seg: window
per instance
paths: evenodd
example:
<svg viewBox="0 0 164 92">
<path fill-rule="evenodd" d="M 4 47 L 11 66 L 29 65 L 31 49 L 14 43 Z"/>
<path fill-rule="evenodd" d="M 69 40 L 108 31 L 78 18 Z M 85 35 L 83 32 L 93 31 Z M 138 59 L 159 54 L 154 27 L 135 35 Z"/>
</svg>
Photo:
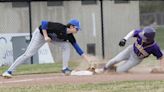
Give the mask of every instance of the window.
<svg viewBox="0 0 164 92">
<path fill-rule="evenodd" d="M 0 0 L 0 2 L 9 2 L 11 0 Z"/>
<path fill-rule="evenodd" d="M 0 0 L 0 2 L 17 2 L 26 1 L 28 0 Z"/>
<path fill-rule="evenodd" d="M 93 55 L 97 54 L 96 53 L 95 48 L 96 47 L 95 43 L 89 43 L 91 44 L 87 44 L 87 53 Z"/>
<path fill-rule="evenodd" d="M 129 3 L 129 0 L 115 0 L 116 5 L 117 4 L 122 3 Z"/>
<path fill-rule="evenodd" d="M 47 6 L 62 6 L 63 5 L 63 1 L 61 0 L 59 1 L 47 1 Z"/>
<path fill-rule="evenodd" d="M 15 8 L 28 7 L 28 2 L 12 2 L 12 7 Z"/>
<path fill-rule="evenodd" d="M 82 5 L 90 5 L 97 4 L 97 0 L 81 0 Z"/>
</svg>

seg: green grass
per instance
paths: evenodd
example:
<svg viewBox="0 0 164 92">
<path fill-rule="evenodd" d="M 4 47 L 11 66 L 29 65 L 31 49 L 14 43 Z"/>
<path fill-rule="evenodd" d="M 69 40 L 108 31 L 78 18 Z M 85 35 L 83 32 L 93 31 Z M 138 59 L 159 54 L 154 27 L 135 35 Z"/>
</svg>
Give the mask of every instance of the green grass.
<svg viewBox="0 0 164 92">
<path fill-rule="evenodd" d="M 13 73 L 17 75 L 28 74 L 37 74 L 52 73 L 59 73 L 61 72 L 62 66 L 61 62 L 55 62 L 57 63 L 47 64 L 27 64 L 21 65 L 16 69 L 17 70 Z M 144 61 L 138 66 L 150 67 L 157 66 L 159 62 L 158 61 L 155 57 L 151 55 L 149 58 L 144 59 Z M 73 69 L 75 69 L 79 64 L 79 62 L 69 62 L 70 67 Z M 4 67 L 0 67 L 0 74 L 1 74 L 6 70 L 9 68 L 6 66 L 2 66 Z"/>
<path fill-rule="evenodd" d="M 57 85 L 53 85 L 55 84 L 41 86 L 39 85 L 30 86 L 18 87 L 5 87 L 1 86 L 0 88 L 1 92 L 164 92 L 164 81 L 118 81 L 120 82 L 113 81 L 115 82 L 106 83 L 90 84 L 69 84 Z"/>
<path fill-rule="evenodd" d="M 61 62 L 56 62 L 58 63 L 46 64 L 28 64 L 19 66 L 16 70 L 14 74 L 31 74 L 38 73 L 36 74 L 41 73 L 53 73 L 51 72 L 56 73 L 57 73 L 61 72 L 62 66 Z M 69 64 L 71 68 L 75 68 L 78 64 L 77 62 L 70 62 Z M 1 67 L 0 68 L 0 74 L 1 74 L 7 69 L 9 68 L 5 66 Z"/>
<path fill-rule="evenodd" d="M 164 50 L 164 27 L 161 27 L 157 29 L 156 36 L 156 40 L 160 46 L 162 50 L 163 48 Z"/>
</svg>

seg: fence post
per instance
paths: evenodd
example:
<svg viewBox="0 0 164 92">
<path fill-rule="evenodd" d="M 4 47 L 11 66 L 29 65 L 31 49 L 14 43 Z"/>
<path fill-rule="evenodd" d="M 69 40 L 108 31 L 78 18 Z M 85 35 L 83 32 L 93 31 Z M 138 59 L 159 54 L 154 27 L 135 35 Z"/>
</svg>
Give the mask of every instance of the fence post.
<svg viewBox="0 0 164 92">
<path fill-rule="evenodd" d="M 105 50 L 104 45 L 104 25 L 103 21 L 104 23 L 103 18 L 103 0 L 100 0 L 100 6 L 101 18 L 101 29 L 102 33 L 101 31 L 102 35 L 102 56 L 103 60 L 105 57 L 105 52 L 104 48 Z"/>
<path fill-rule="evenodd" d="M 31 8 L 31 0 L 28 1 L 29 14 L 29 28 L 30 38 L 30 42 L 32 38 L 32 21 Z M 31 64 L 33 64 L 33 57 L 31 57 Z"/>
</svg>

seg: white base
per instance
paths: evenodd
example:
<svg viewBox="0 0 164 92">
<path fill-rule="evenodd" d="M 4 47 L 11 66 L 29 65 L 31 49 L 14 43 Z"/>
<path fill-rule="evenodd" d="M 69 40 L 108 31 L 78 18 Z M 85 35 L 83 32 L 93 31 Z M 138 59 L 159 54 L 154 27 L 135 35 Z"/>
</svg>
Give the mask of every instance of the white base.
<svg viewBox="0 0 164 92">
<path fill-rule="evenodd" d="M 93 75 L 93 72 L 85 70 L 77 71 L 73 70 L 71 73 L 71 75 L 80 76 Z"/>
<path fill-rule="evenodd" d="M 99 68 L 101 69 L 95 69 L 95 72 L 99 74 L 99 73 L 103 73 L 104 72 L 103 68 Z"/>
</svg>

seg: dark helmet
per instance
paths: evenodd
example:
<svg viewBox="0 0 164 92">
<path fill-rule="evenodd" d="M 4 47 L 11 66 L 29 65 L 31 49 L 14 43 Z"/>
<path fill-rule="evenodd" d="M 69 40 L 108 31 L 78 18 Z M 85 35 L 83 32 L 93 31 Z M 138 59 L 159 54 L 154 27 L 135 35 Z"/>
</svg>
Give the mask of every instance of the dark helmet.
<svg viewBox="0 0 164 92">
<path fill-rule="evenodd" d="M 153 42 L 155 37 L 155 33 L 156 33 L 155 29 L 151 27 L 145 27 L 143 30 L 143 36 L 142 36 L 144 40 L 145 38 L 146 42 L 149 42 L 147 43 L 152 42 Z"/>
</svg>

